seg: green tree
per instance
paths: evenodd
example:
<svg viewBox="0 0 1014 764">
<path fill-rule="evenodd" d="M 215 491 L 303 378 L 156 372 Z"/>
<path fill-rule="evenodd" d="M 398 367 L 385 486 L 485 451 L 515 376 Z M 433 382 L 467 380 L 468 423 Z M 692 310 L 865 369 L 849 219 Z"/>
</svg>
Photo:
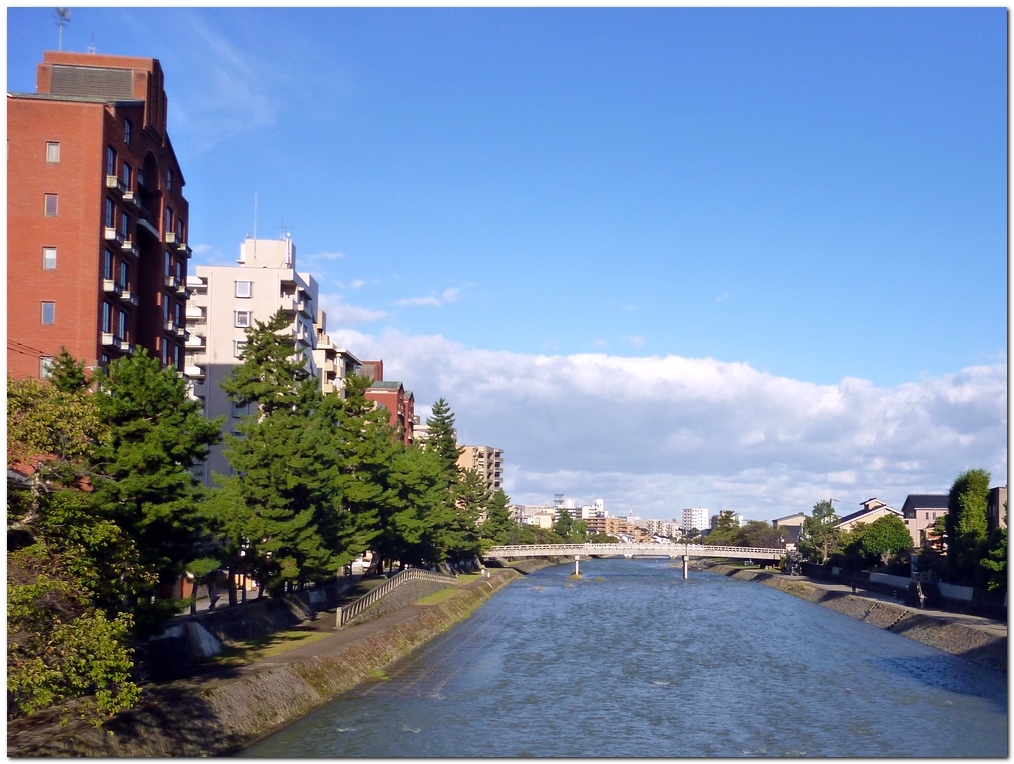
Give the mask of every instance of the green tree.
<svg viewBox="0 0 1014 764">
<path fill-rule="evenodd" d="M 841 542 L 838 526 L 839 519 L 835 514 L 832 502 L 828 500 L 822 500 L 814 505 L 810 516 L 804 518 L 798 544 L 800 550 L 819 563 L 827 562 L 833 554 L 839 549 Z"/>
<path fill-rule="evenodd" d="M 560 506 L 558 516 L 553 527 L 553 531 L 565 541 L 570 538 L 574 527 L 574 521 L 569 512 L 566 508 Z"/>
<path fill-rule="evenodd" d="M 135 355 L 114 360 L 105 371 L 97 372 L 98 393 L 94 397 L 104 434 L 92 453 L 91 471 L 96 509 L 116 522 L 136 544 L 142 564 L 155 575 L 156 584 L 152 587 L 146 577 L 135 581 L 131 608 L 136 627 L 143 633 L 157 628 L 175 613 L 180 605 L 162 593 L 186 572 L 187 563 L 196 556 L 195 547 L 207 536 L 198 509 L 204 491 L 190 469 L 207 456 L 209 446 L 219 441 L 220 420 L 212 422 L 204 416 L 201 404 L 188 396 L 185 382 L 172 367 L 163 368 L 141 348 Z"/>
<path fill-rule="evenodd" d="M 338 548 L 348 527 L 342 514 L 341 473 L 334 446 L 339 412 L 320 395 L 316 380 L 305 370 L 305 359 L 287 333 L 288 321 L 281 309 L 267 322 L 256 321 L 246 332 L 247 341 L 240 355 L 241 362 L 220 385 L 235 404 L 255 407 L 256 411 L 238 425 L 239 437 L 229 436 L 225 453 L 234 474 L 216 477 L 222 492 L 213 503 L 219 514 L 217 529 L 229 568 L 247 567 L 268 591 L 277 592 L 335 576 L 338 566 L 349 559 L 346 549 Z"/>
<path fill-rule="evenodd" d="M 488 501 L 486 516 L 478 528 L 483 551 L 487 550 L 493 546 L 504 545 L 514 543 L 518 529 L 518 525 L 511 515 L 509 497 L 501 488 L 493 492 Z"/>
<path fill-rule="evenodd" d="M 878 518 L 866 526 L 861 541 L 863 554 L 868 559 L 876 559 L 883 565 L 887 565 L 891 559 L 912 548 L 911 537 L 903 520 L 896 515 L 890 514 Z"/>
<path fill-rule="evenodd" d="M 975 585 L 982 581 L 984 569 L 978 564 L 986 552 L 988 529 L 987 513 L 990 473 L 981 469 L 973 469 L 960 474 L 953 483 L 948 496 L 948 513 L 946 517 L 948 570 L 953 579 L 960 584 Z"/>
<path fill-rule="evenodd" d="M 447 473 L 448 487 L 452 486 L 457 483 L 459 470 L 456 462 L 463 450 L 457 446 L 454 415 L 445 399 L 440 398 L 432 405 L 431 416 L 427 418 L 428 437 L 424 442 L 425 448 L 438 454 Z"/>
<path fill-rule="evenodd" d="M 7 585 L 7 657 L 8 719 L 23 715 L 79 697 L 81 714 L 96 722 L 136 702 L 139 690 L 129 677 L 132 664 L 128 642 L 132 622 L 129 614 L 113 612 L 126 591 L 123 581 L 144 578 L 135 545 L 115 522 L 97 512 L 89 494 L 74 486 L 76 476 L 84 476 L 99 425 L 93 400 L 82 391 L 63 391 L 47 382 L 8 379 L 8 467 L 22 462 L 26 454 L 38 465 L 51 465 L 35 471 L 32 480 L 8 480 Z M 52 469 L 54 462 L 63 462 L 68 469 Z"/>
<path fill-rule="evenodd" d="M 734 545 L 738 546 L 758 548 L 772 548 L 782 546 L 782 533 L 764 521 L 752 520 L 738 530 Z"/>
<path fill-rule="evenodd" d="M 986 584 L 988 589 L 1005 595 L 1007 591 L 1007 554 L 1008 542 L 1007 519 L 1008 512 L 1006 502 L 1003 507 L 1004 516 L 1002 524 L 991 532 L 986 548 L 986 552 L 980 561 L 980 566 L 984 569 L 986 577 Z"/>
<path fill-rule="evenodd" d="M 84 362 L 76 360 L 62 345 L 59 355 L 54 359 L 50 368 L 49 381 L 57 390 L 67 393 L 76 393 L 85 390 L 89 385 Z"/>
<path fill-rule="evenodd" d="M 739 531 L 739 527 L 735 520 L 734 513 L 730 510 L 720 510 L 715 526 L 704 540 L 705 545 L 729 546 L 737 545 Z"/>
</svg>

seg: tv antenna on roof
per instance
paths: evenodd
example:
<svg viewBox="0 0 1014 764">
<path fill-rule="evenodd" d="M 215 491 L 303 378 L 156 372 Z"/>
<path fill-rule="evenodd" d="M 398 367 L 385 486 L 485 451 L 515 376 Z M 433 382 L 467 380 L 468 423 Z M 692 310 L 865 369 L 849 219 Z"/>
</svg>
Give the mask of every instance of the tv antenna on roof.
<svg viewBox="0 0 1014 764">
<path fill-rule="evenodd" d="M 62 52 L 62 34 L 63 26 L 70 21 L 70 8 L 56 8 L 58 32 L 58 50 Z"/>
</svg>

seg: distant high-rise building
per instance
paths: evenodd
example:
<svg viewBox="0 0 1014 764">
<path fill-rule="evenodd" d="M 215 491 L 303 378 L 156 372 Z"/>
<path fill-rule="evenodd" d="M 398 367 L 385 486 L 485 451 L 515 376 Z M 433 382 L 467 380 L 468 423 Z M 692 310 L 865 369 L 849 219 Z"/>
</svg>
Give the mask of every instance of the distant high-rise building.
<svg viewBox="0 0 1014 764">
<path fill-rule="evenodd" d="M 686 534 L 692 529 L 700 531 L 704 531 L 710 528 L 709 511 L 705 508 L 684 508 L 682 512 L 682 521 L 680 526 Z"/>
<path fill-rule="evenodd" d="M 184 177 L 166 130 L 167 102 L 161 65 L 157 59 L 47 51 L 37 69 L 36 93 L 7 93 L 7 263 L 8 373 L 16 377 L 43 377 L 62 346 L 88 367 L 102 366 L 141 347 L 164 364 L 183 369 L 189 225 L 189 206 L 183 195 Z"/>
</svg>

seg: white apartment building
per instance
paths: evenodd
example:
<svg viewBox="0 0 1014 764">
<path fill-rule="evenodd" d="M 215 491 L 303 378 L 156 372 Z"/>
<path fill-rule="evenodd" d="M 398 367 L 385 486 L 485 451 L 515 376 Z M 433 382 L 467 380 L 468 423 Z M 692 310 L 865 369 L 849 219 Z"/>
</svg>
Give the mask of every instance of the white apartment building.
<svg viewBox="0 0 1014 764">
<path fill-rule="evenodd" d="M 702 532 L 710 528 L 710 521 L 708 508 L 684 508 L 682 512 L 682 519 L 680 527 L 686 533 L 695 528 Z"/>
<path fill-rule="evenodd" d="M 320 380 L 325 393 L 340 390 L 344 375 L 358 366 L 358 360 L 346 351 L 335 348 L 327 337 L 323 314 L 317 310 L 318 285 L 310 274 L 296 272 L 296 249 L 289 237 L 276 240 L 246 239 L 241 245 L 237 266 L 196 266 L 196 274 L 187 279 L 192 294 L 186 308 L 187 329 L 185 374 L 191 382 L 192 395 L 203 402 L 205 413 L 209 418 L 226 417 L 222 432 L 233 432 L 248 410 L 233 405 L 219 385 L 240 362 L 239 354 L 246 341 L 245 331 L 256 321 L 266 322 L 281 308 L 287 315 L 295 352 L 304 354 L 308 371 Z M 209 459 L 197 473 L 207 485 L 212 485 L 212 472 L 229 474 L 230 468 L 222 453 L 224 444 L 212 448 Z"/>
</svg>

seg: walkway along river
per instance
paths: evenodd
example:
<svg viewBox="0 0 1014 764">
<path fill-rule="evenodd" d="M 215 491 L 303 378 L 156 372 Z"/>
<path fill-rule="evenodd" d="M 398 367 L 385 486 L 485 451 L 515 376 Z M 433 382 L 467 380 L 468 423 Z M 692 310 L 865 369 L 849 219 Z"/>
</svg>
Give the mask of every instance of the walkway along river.
<svg viewBox="0 0 1014 764">
<path fill-rule="evenodd" d="M 1003 757 L 1007 755 L 1007 676 L 764 586 L 695 570 L 687 581 L 668 560 L 601 559 L 582 562 L 582 578 L 571 578 L 571 566 L 550 567 L 508 585 L 468 619 L 387 670 L 387 677 L 363 684 L 241 753 L 245 756 L 332 757 L 519 757 L 523 756 L 696 757 L 770 756 L 841 757 Z"/>
</svg>

